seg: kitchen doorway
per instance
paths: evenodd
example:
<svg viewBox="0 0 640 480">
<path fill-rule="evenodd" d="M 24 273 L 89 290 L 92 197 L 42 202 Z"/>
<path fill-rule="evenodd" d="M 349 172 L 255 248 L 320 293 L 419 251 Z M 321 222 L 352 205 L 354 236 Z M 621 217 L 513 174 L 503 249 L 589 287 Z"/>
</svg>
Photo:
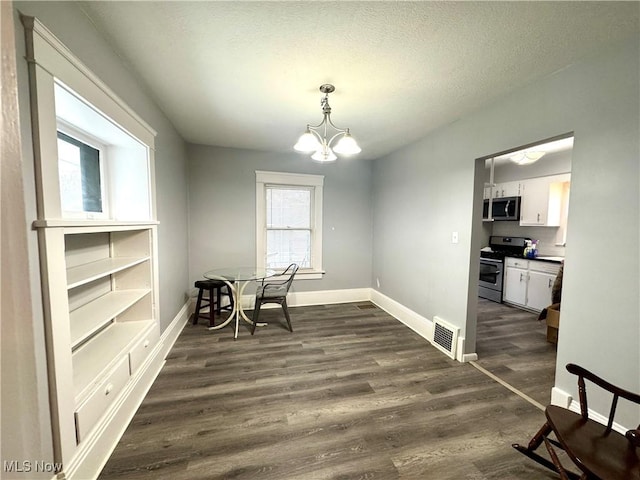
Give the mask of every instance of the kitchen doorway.
<svg viewBox="0 0 640 480">
<path fill-rule="evenodd" d="M 566 237 L 569 214 L 570 181 L 573 134 L 567 134 L 481 158 L 485 168 L 476 168 L 476 176 L 480 176 L 485 188 L 483 198 L 484 208 L 474 208 L 474 212 L 483 212 L 481 232 L 481 247 L 491 256 L 490 239 L 528 238 L 537 248 L 537 258 L 526 258 L 528 251 L 522 250 L 519 269 L 509 268 L 515 261 L 504 259 L 499 268 L 503 276 L 499 282 L 502 290 L 496 295 L 478 299 L 475 322 L 477 363 L 481 366 L 541 404 L 546 405 L 550 403 L 551 390 L 555 379 L 556 345 L 549 341 L 546 320 L 539 320 L 541 304 L 551 305 L 551 287 L 556 274 L 546 273 L 544 279 L 549 291 L 538 292 L 543 277 L 528 267 L 540 265 L 550 268 L 550 272 L 556 272 L 560 261 L 565 257 Z M 512 214 L 502 215 L 502 209 L 494 219 L 491 213 L 496 212 L 496 205 L 507 205 L 513 201 L 519 202 L 517 220 Z M 521 253 L 512 251 L 508 253 L 517 257 Z M 475 260 L 480 263 L 480 250 Z"/>
</svg>

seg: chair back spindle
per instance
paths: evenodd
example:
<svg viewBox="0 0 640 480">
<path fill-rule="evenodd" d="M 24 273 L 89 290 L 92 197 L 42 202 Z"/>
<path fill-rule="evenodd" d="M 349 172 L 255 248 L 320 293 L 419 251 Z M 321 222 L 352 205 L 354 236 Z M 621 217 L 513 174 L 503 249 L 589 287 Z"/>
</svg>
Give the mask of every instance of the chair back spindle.
<svg viewBox="0 0 640 480">
<path fill-rule="evenodd" d="M 581 414 L 584 420 L 588 420 L 588 404 L 587 400 L 586 387 L 584 378 L 581 374 L 578 379 L 578 386 L 579 394 L 580 408 Z"/>
</svg>

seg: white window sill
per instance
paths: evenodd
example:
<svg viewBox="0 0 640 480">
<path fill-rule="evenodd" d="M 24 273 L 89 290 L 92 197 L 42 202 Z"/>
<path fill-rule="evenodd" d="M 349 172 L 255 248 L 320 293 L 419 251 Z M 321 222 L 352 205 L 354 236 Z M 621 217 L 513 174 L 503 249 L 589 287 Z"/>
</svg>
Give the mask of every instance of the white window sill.
<svg viewBox="0 0 640 480">
<path fill-rule="evenodd" d="M 298 280 L 303 280 L 322 279 L 324 274 L 325 274 L 325 271 L 313 271 L 309 270 L 307 271 L 303 271 L 299 270 L 296 274 L 295 279 Z"/>
</svg>

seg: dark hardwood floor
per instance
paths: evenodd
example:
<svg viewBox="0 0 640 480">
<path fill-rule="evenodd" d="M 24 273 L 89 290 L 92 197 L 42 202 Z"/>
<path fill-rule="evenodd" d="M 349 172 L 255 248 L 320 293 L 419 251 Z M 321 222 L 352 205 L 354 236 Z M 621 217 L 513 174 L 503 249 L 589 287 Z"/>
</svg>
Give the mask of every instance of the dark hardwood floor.
<svg viewBox="0 0 640 480">
<path fill-rule="evenodd" d="M 546 322 L 537 320 L 538 314 L 530 313 L 505 304 L 500 304 L 479 298 L 478 309 L 477 336 L 476 351 L 479 357 L 478 364 L 544 406 L 550 403 L 550 395 L 555 379 L 556 346 L 546 341 Z"/>
<path fill-rule="evenodd" d="M 293 333 L 286 331 L 280 309 L 269 309 L 260 314 L 270 325 L 258 329 L 253 337 L 244 325 L 236 342 L 230 327 L 210 333 L 204 324 L 185 326 L 169 356 L 167 362 L 102 472 L 100 479 L 337 479 L 422 479 L 455 480 L 554 479 L 559 477 L 510 448 L 513 442 L 527 442 L 544 421 L 544 412 L 473 367 L 449 359 L 421 337 L 372 304 L 364 303 L 291 308 Z M 479 329 L 499 331 L 499 339 L 485 342 L 487 335 L 479 334 L 484 352 L 479 363 L 507 377 L 523 368 L 524 363 L 509 352 L 513 345 L 528 350 L 529 340 L 502 327 L 507 318 L 483 322 Z M 528 376 L 522 386 L 533 391 L 536 379 L 547 380 L 536 373 Z"/>
</svg>

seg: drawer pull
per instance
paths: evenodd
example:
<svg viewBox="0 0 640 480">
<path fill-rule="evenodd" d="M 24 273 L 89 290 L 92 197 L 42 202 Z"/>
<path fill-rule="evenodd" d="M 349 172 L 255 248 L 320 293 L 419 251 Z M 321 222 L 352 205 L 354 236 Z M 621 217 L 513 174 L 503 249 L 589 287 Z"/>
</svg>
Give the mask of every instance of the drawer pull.
<svg viewBox="0 0 640 480">
<path fill-rule="evenodd" d="M 147 348 L 149 346 L 150 342 L 148 339 L 144 342 L 144 348 Z"/>
<path fill-rule="evenodd" d="M 113 383 L 112 385 L 111 383 L 107 385 L 105 389 L 105 395 L 109 395 L 113 388 Z"/>
</svg>

